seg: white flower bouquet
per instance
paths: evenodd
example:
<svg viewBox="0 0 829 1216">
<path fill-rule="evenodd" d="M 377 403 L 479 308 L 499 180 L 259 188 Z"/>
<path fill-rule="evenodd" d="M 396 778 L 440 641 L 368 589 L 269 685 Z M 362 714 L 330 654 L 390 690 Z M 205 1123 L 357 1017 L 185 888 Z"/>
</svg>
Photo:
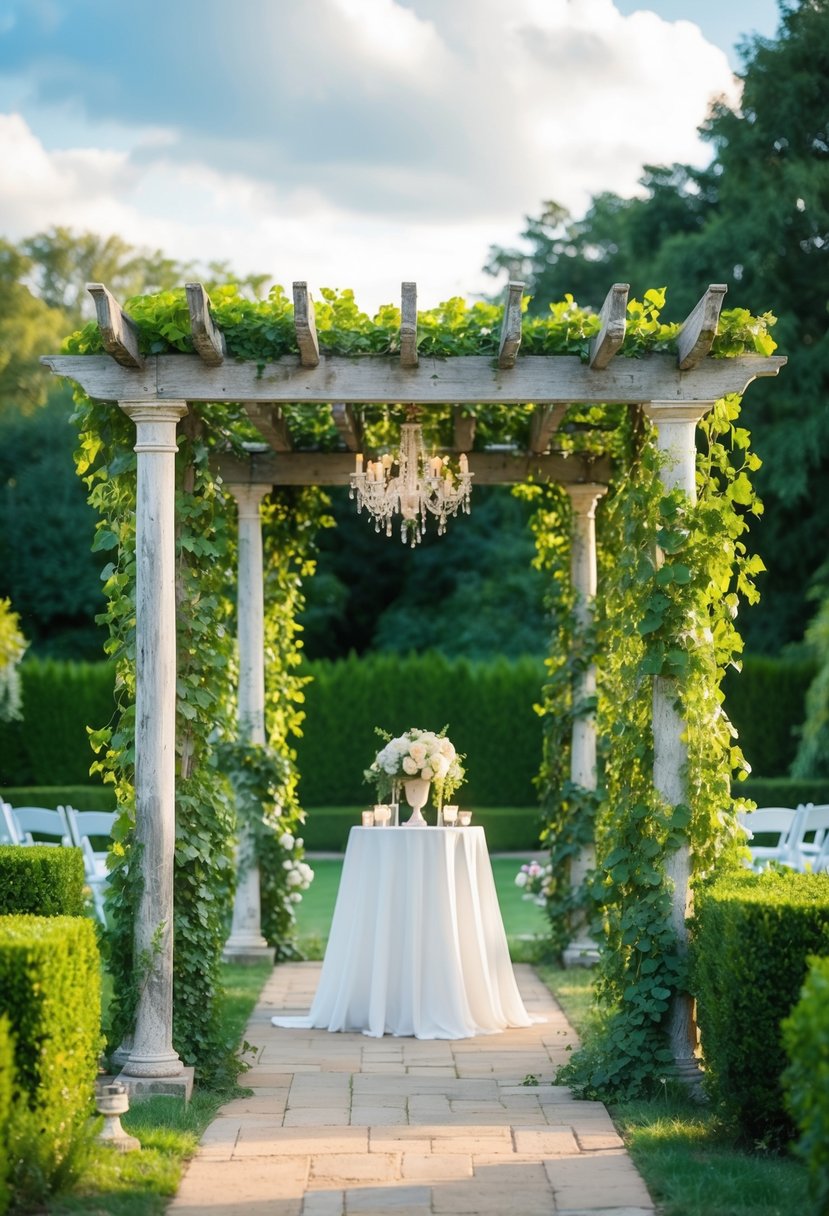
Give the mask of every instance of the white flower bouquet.
<svg viewBox="0 0 829 1216">
<path fill-rule="evenodd" d="M 378 728 L 377 732 L 386 742 L 364 774 L 365 780 L 376 785 L 379 801 L 394 793 L 396 786 L 405 781 L 419 778 L 432 783 L 434 804 L 439 807 L 463 782 L 465 771 L 461 762 L 464 757 L 460 755 L 445 734 L 446 728 L 439 733 L 412 728 L 396 738 Z"/>
</svg>

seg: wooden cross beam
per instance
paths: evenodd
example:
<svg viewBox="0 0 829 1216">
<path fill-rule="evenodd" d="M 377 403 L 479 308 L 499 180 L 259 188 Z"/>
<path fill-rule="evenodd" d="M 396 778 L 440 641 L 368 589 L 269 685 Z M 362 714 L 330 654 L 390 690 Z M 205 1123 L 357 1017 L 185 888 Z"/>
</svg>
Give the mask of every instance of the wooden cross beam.
<svg viewBox="0 0 829 1216">
<path fill-rule="evenodd" d="M 711 284 L 680 328 L 677 340 L 679 368 L 684 371 L 694 368 L 706 357 L 710 350 L 717 332 L 718 322 L 727 285 L 723 284 Z"/>
<path fill-rule="evenodd" d="M 589 367 L 595 370 L 605 369 L 623 343 L 626 329 L 626 312 L 629 289 L 629 284 L 614 284 L 606 296 L 600 314 L 600 332 L 590 341 L 588 361 Z"/>
<path fill-rule="evenodd" d="M 205 364 L 212 367 L 219 366 L 223 363 L 227 352 L 224 336 L 219 328 L 215 324 L 210 314 L 210 301 L 203 284 L 195 282 L 186 284 L 185 288 L 190 318 L 190 325 L 194 348 Z"/>
<path fill-rule="evenodd" d="M 293 283 L 294 315 L 295 330 L 300 353 L 300 362 L 302 367 L 312 368 L 318 366 L 320 360 L 318 340 L 316 330 L 313 303 L 308 291 L 307 282 L 299 281 Z"/>
<path fill-rule="evenodd" d="M 280 406 L 274 403 L 264 402 L 245 402 L 244 407 L 249 419 L 259 432 L 273 451 L 280 453 L 286 453 L 291 451 L 293 446 L 286 419 Z"/>
<path fill-rule="evenodd" d="M 87 288 L 95 303 L 97 321 L 105 350 L 118 364 L 126 368 L 143 369 L 145 365 L 145 360 L 139 349 L 139 332 L 134 322 L 124 311 L 106 287 L 99 283 L 88 283 Z"/>
<path fill-rule="evenodd" d="M 521 321 L 522 317 L 521 306 L 524 284 L 517 281 L 510 281 L 508 285 L 499 345 L 498 368 L 503 369 L 509 369 L 515 366 L 517 354 L 521 341 Z"/>
<path fill-rule="evenodd" d="M 533 413 L 530 425 L 529 451 L 534 454 L 542 454 L 548 450 L 553 435 L 557 430 L 569 406 L 568 402 L 554 405 L 537 407 Z"/>
<path fill-rule="evenodd" d="M 358 452 L 362 445 L 362 431 L 360 423 L 351 404 L 342 402 L 336 402 L 331 405 L 332 416 L 341 440 L 348 451 Z"/>
<path fill-rule="evenodd" d="M 416 367 L 418 363 L 417 342 L 417 285 L 413 282 L 403 282 L 401 286 L 400 362 L 402 367 Z"/>
</svg>

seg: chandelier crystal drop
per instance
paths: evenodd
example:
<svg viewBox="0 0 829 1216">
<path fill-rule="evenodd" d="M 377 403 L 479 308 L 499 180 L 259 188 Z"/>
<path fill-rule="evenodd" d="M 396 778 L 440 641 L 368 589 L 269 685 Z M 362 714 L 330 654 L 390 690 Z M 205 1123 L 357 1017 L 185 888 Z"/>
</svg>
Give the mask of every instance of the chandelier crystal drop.
<svg viewBox="0 0 829 1216">
<path fill-rule="evenodd" d="M 388 453 L 369 463 L 363 469 L 363 455 L 357 455 L 355 472 L 350 475 L 350 497 L 356 500 L 358 514 L 365 508 L 374 519 L 377 533 L 384 527 L 387 536 L 392 536 L 394 516 L 400 514 L 400 539 L 415 547 L 425 533 L 427 517 L 431 514 L 438 519 L 438 535 L 445 533 L 447 519 L 460 511 L 469 514 L 472 476 L 465 453 L 460 455 L 457 472 L 451 468 L 447 457 L 427 457 L 420 422 L 402 423 L 399 455 L 395 458 Z"/>
</svg>

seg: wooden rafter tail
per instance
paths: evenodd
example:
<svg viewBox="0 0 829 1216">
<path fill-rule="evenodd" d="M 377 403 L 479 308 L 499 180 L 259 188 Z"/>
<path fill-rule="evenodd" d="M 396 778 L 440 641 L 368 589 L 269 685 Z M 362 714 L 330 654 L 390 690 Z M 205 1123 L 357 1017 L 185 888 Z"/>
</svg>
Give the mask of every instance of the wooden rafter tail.
<svg viewBox="0 0 829 1216">
<path fill-rule="evenodd" d="M 600 370 L 606 368 L 623 343 L 626 330 L 626 313 L 629 290 L 629 284 L 614 284 L 606 296 L 600 314 L 600 332 L 590 341 L 588 362 L 591 369 Z"/>
<path fill-rule="evenodd" d="M 416 367 L 418 363 L 417 342 L 417 286 L 415 282 L 403 282 L 401 286 L 400 362 L 402 367 Z"/>
<path fill-rule="evenodd" d="M 331 411 L 333 419 L 345 448 L 349 451 L 355 452 L 359 451 L 362 445 L 362 428 L 351 403 L 336 402 L 331 404 Z"/>
<path fill-rule="evenodd" d="M 203 285 L 197 282 L 185 285 L 193 344 L 196 352 L 207 366 L 215 367 L 222 365 L 227 353 L 224 335 L 214 321 L 210 313 L 210 302 L 209 297 Z"/>
<path fill-rule="evenodd" d="M 561 403 L 555 405 L 540 406 L 535 409 L 531 418 L 529 448 L 530 452 L 536 455 L 546 453 L 553 437 L 570 405 Z"/>
<path fill-rule="evenodd" d="M 455 450 L 459 452 L 469 452 L 473 449 L 477 422 L 475 415 L 463 413 L 463 407 L 456 404 L 453 408 L 453 445 Z"/>
<path fill-rule="evenodd" d="M 500 338 L 499 348 L 498 367 L 502 369 L 509 369 L 515 366 L 517 354 L 521 341 L 521 304 L 525 283 L 516 281 L 509 281 Z"/>
<path fill-rule="evenodd" d="M 98 326 L 101 333 L 104 349 L 120 365 L 128 368 L 141 369 L 145 366 L 145 360 L 139 349 L 139 337 L 138 330 L 134 322 L 124 311 L 106 287 L 99 283 L 87 283 L 87 289 L 94 299 Z"/>
<path fill-rule="evenodd" d="M 679 369 L 685 371 L 697 366 L 709 353 L 717 332 L 719 318 L 724 296 L 727 290 L 727 284 L 711 284 L 684 322 L 680 329 L 677 340 L 678 356 L 677 360 Z"/>
<path fill-rule="evenodd" d="M 274 403 L 262 402 L 245 402 L 244 407 L 249 419 L 272 450 L 278 453 L 286 453 L 292 451 L 293 445 L 287 422 L 280 406 Z"/>
<path fill-rule="evenodd" d="M 294 315 L 295 330 L 300 353 L 300 362 L 303 367 L 317 367 L 320 360 L 318 339 L 316 329 L 313 302 L 308 291 L 307 282 L 298 281 L 293 283 Z"/>
</svg>

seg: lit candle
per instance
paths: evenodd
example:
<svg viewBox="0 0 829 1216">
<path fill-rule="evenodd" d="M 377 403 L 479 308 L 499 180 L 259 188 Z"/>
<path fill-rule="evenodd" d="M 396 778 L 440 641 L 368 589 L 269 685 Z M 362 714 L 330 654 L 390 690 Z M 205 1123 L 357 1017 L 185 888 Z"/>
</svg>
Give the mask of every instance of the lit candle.
<svg viewBox="0 0 829 1216">
<path fill-rule="evenodd" d="M 363 827 L 373 827 L 375 824 L 375 816 L 373 811 L 367 810 L 362 812 L 361 821 Z"/>
<path fill-rule="evenodd" d="M 393 461 L 391 454 L 387 453 L 383 455 L 382 460 L 383 468 L 386 470 L 390 469 Z"/>
<path fill-rule="evenodd" d="M 459 458 L 459 466 L 461 474 L 468 474 L 468 461 L 466 453 L 462 453 Z"/>
<path fill-rule="evenodd" d="M 359 452 L 356 456 L 356 468 L 355 470 L 357 474 L 362 474 L 363 470 L 363 455 Z"/>
<path fill-rule="evenodd" d="M 457 822 L 459 806 L 446 804 L 443 808 L 443 819 L 445 825 L 452 826 Z"/>
<path fill-rule="evenodd" d="M 431 463 L 432 472 L 433 476 L 439 476 L 442 464 L 441 458 L 437 456 L 432 458 Z"/>
<path fill-rule="evenodd" d="M 460 811 L 458 816 L 460 825 L 463 826 L 469 826 L 471 823 L 471 811 Z"/>
</svg>

